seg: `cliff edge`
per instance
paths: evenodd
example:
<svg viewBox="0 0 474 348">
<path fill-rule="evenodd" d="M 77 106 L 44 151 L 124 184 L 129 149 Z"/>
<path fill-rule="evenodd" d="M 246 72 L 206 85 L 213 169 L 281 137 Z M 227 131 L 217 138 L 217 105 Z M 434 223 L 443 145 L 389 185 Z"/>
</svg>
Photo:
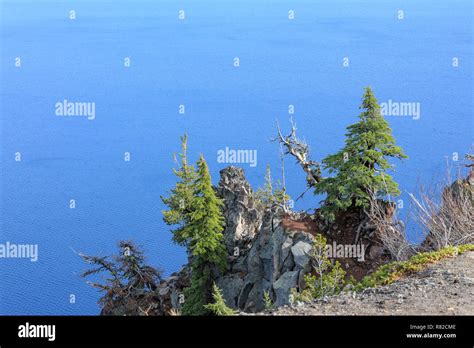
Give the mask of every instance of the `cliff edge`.
<svg viewBox="0 0 474 348">
<path fill-rule="evenodd" d="M 474 311 L 474 252 L 470 251 L 454 257 L 445 259 L 433 264 L 423 271 L 409 276 L 386 286 L 375 288 L 369 288 L 359 293 L 352 292 L 342 293 L 332 297 L 315 300 L 312 303 L 280 308 L 273 311 L 268 311 L 260 314 L 267 315 L 472 315 Z"/>
</svg>

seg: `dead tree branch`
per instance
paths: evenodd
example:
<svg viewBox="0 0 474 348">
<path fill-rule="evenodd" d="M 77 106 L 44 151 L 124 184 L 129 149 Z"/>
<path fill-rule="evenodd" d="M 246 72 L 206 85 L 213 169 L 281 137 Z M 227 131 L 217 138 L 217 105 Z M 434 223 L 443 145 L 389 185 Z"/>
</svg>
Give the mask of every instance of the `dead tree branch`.
<svg viewBox="0 0 474 348">
<path fill-rule="evenodd" d="M 277 126 L 278 136 L 272 141 L 278 141 L 284 150 L 285 155 L 289 154 L 295 157 L 297 162 L 305 172 L 307 176 L 307 182 L 309 187 L 313 187 L 322 180 L 320 163 L 309 159 L 309 154 L 310 150 L 308 145 L 305 141 L 298 138 L 296 132 L 297 131 L 296 124 L 291 120 L 290 120 L 292 127 L 291 131 L 287 136 L 284 136 L 277 121 Z"/>
<path fill-rule="evenodd" d="M 465 165 L 467 167 L 474 168 L 474 155 L 470 154 L 467 154 L 466 153 L 465 158 L 473 163 Z M 473 170 L 474 170 L 474 169 L 470 169 Z"/>
</svg>

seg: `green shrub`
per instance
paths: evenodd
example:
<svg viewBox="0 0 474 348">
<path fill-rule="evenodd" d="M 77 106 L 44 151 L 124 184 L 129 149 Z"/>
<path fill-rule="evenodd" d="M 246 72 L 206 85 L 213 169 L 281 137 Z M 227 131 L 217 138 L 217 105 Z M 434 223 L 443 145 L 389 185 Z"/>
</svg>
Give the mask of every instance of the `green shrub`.
<svg viewBox="0 0 474 348">
<path fill-rule="evenodd" d="M 268 310 L 272 309 L 274 308 L 274 304 L 272 300 L 268 291 L 264 291 L 263 298 L 263 300 L 265 305 L 265 309 Z"/>
<path fill-rule="evenodd" d="M 214 303 L 208 304 L 204 306 L 204 307 L 212 313 L 217 316 L 232 316 L 237 314 L 237 312 L 231 308 L 227 306 L 224 299 L 221 291 L 218 286 L 214 283 L 213 286 L 213 294 L 212 294 L 214 301 Z"/>
<path fill-rule="evenodd" d="M 474 244 L 467 244 L 459 246 L 449 246 L 433 252 L 426 252 L 417 254 L 408 260 L 389 263 L 379 267 L 377 271 L 363 278 L 354 288 L 356 291 L 360 291 L 366 288 L 379 286 L 388 285 L 401 278 L 426 269 L 429 265 L 446 258 L 458 255 L 467 251 L 474 251 Z"/>
<path fill-rule="evenodd" d="M 284 185 L 278 180 L 275 184 L 272 178 L 270 167 L 267 164 L 264 186 L 260 188 L 254 193 L 254 197 L 258 205 L 265 209 L 270 209 L 277 206 L 286 207 L 291 198 L 286 192 Z"/>
<path fill-rule="evenodd" d="M 293 299 L 297 301 L 306 302 L 310 302 L 315 299 L 325 296 L 335 295 L 341 291 L 345 285 L 345 277 L 346 273 L 342 268 L 339 262 L 337 260 L 333 265 L 328 258 L 325 251 L 326 245 L 326 240 L 322 235 L 318 234 L 315 238 L 314 244 L 310 254 L 312 261 L 315 274 L 308 274 L 304 276 L 306 287 L 299 294 L 294 290 L 292 291 Z"/>
</svg>

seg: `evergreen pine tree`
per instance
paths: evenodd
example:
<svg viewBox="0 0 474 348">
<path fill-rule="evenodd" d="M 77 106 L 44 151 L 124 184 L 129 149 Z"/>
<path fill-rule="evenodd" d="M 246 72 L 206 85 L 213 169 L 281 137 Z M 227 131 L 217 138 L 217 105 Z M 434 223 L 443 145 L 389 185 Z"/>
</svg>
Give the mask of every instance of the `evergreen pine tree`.
<svg viewBox="0 0 474 348">
<path fill-rule="evenodd" d="M 266 200 L 266 201 L 270 201 L 272 199 L 273 193 L 273 181 L 271 173 L 270 165 L 267 165 L 264 180 L 265 181 L 264 186 L 262 190 L 264 196 Z"/>
<path fill-rule="evenodd" d="M 185 300 L 182 309 L 182 315 L 209 315 L 209 310 L 205 307 L 210 301 L 211 271 L 208 263 L 204 262 L 200 257 L 195 257 L 191 264 L 191 284 L 189 287 L 185 288 L 183 292 Z"/>
<path fill-rule="evenodd" d="M 189 220 L 180 232 L 183 237 L 188 241 L 188 248 L 191 255 L 191 286 L 184 291 L 185 297 L 185 301 L 182 311 L 184 315 L 202 315 L 209 312 L 204 306 L 209 303 L 210 298 L 211 276 L 211 268 L 214 266 L 224 269 L 227 263 L 226 259 L 227 255 L 225 247 L 223 243 L 223 217 L 221 211 L 223 203 L 216 195 L 212 186 L 211 179 L 205 159 L 202 155 L 198 162 L 197 177 L 193 185 L 194 190 L 193 209 L 189 216 Z"/>
<path fill-rule="evenodd" d="M 275 206 L 281 206 L 279 207 L 287 206 L 290 196 L 286 192 L 285 186 L 279 181 L 275 184 L 272 179 L 271 170 L 269 165 L 267 165 L 264 179 L 264 183 L 263 187 L 258 189 L 255 194 L 255 198 L 257 199 L 257 202 L 261 204 L 265 209 L 269 209 Z"/>
<path fill-rule="evenodd" d="M 179 162 L 175 155 L 175 162 L 180 165 L 179 169 L 173 169 L 174 174 L 178 177 L 179 180 L 171 191 L 170 197 L 161 197 L 164 204 L 168 206 L 169 210 L 163 211 L 162 210 L 164 222 L 169 225 L 178 225 L 178 228 L 170 231 L 173 233 L 173 241 L 179 245 L 186 246 L 189 240 L 183 233 L 183 229 L 190 219 L 190 214 L 193 210 L 194 192 L 194 183 L 197 177 L 194 166 L 189 164 L 187 156 L 187 135 L 180 137 L 181 141 L 182 152 L 179 155 Z"/>
<path fill-rule="evenodd" d="M 255 196 L 257 201 L 262 207 L 266 208 L 270 208 L 273 204 L 273 182 L 271 174 L 271 170 L 269 165 L 267 165 L 265 174 L 264 179 L 264 185 L 255 192 Z"/>
<path fill-rule="evenodd" d="M 221 210 L 223 206 L 222 200 L 217 197 L 212 186 L 211 179 L 206 161 L 202 155 L 198 161 L 197 178 L 193 184 L 194 188 L 193 208 L 189 216 L 189 221 L 180 231 L 183 238 L 189 240 L 188 247 L 192 256 L 198 257 L 207 262 L 217 265 L 223 269 L 226 265 L 226 251 L 223 240 L 224 221 Z"/>
<path fill-rule="evenodd" d="M 346 210 L 351 206 L 368 208 L 372 192 L 380 199 L 388 195 L 399 195 L 398 185 L 386 171 L 393 168 L 386 157 L 407 158 L 401 148 L 395 145 L 395 140 L 392 135 L 390 127 L 382 115 L 376 99 L 370 87 L 366 87 L 361 107 L 364 111 L 359 115 L 360 121 L 347 127 L 346 139 L 344 148 L 336 154 L 326 157 L 322 162 L 325 169 L 334 176 L 326 178 L 316 185 L 315 194 L 327 193 L 321 211 L 322 215 L 330 221 L 334 220 L 337 213 Z"/>
</svg>

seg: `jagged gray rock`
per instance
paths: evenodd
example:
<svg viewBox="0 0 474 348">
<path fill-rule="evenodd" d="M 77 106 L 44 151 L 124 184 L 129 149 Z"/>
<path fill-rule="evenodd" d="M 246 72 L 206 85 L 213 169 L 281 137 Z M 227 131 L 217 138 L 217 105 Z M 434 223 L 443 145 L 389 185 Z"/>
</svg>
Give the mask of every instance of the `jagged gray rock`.
<svg viewBox="0 0 474 348">
<path fill-rule="evenodd" d="M 298 277 L 299 275 L 299 271 L 288 271 L 283 274 L 278 280 L 273 283 L 273 287 L 275 294 L 275 300 L 274 305 L 277 307 L 290 304 L 290 299 L 291 289 L 297 286 Z"/>
<path fill-rule="evenodd" d="M 309 253 L 311 250 L 311 245 L 303 241 L 300 241 L 291 247 L 291 251 L 293 256 L 294 261 L 297 267 L 301 269 L 306 269 L 311 260 Z"/>
<path fill-rule="evenodd" d="M 218 196 L 224 200 L 224 215 L 225 221 L 224 240 L 229 256 L 229 266 L 226 272 L 217 273 L 214 280 L 221 290 L 228 306 L 247 312 L 255 312 L 263 310 L 265 305 L 263 299 L 264 292 L 268 292 L 276 306 L 289 304 L 289 300 L 291 288 L 297 287 L 301 282 L 303 274 L 310 269 L 308 253 L 311 249 L 313 239 L 312 235 L 299 231 L 289 231 L 282 225 L 281 220 L 285 213 L 278 209 L 266 210 L 256 204 L 252 189 L 245 177 L 243 169 L 231 166 L 220 171 L 220 180 L 215 190 Z M 189 271 L 186 266 L 182 271 L 163 281 L 157 292 L 160 299 L 160 306 L 165 314 L 173 308 L 179 308 L 179 295 L 189 282 Z"/>
<path fill-rule="evenodd" d="M 264 309 L 263 293 L 267 291 L 277 307 L 289 303 L 289 296 L 291 288 L 297 287 L 300 274 L 308 271 L 310 258 L 307 254 L 311 250 L 313 237 L 309 234 L 298 231 L 289 231 L 285 229 L 281 222 L 284 212 L 278 209 L 266 210 L 257 207 L 252 190 L 245 177 L 243 169 L 235 167 L 227 167 L 220 172 L 221 176 L 216 192 L 224 199 L 226 227 L 224 233 L 227 249 L 231 252 L 235 252 L 239 255 L 231 258 L 229 271 L 216 278 L 217 284 L 222 284 L 221 288 L 227 304 L 234 308 L 250 312 L 260 311 Z M 232 286 L 224 285 L 229 279 L 233 279 Z M 242 282 L 235 281 L 239 276 Z"/>
<path fill-rule="evenodd" d="M 226 224 L 226 228 L 224 232 L 224 241 L 228 250 L 232 256 L 235 252 L 235 248 L 246 249 L 249 247 L 248 243 L 252 240 L 260 228 L 262 213 L 256 208 L 251 195 L 252 191 L 250 185 L 246 179 L 242 168 L 232 166 L 221 170 L 219 183 L 216 189 L 217 194 L 224 200 L 224 208 Z"/>
</svg>

